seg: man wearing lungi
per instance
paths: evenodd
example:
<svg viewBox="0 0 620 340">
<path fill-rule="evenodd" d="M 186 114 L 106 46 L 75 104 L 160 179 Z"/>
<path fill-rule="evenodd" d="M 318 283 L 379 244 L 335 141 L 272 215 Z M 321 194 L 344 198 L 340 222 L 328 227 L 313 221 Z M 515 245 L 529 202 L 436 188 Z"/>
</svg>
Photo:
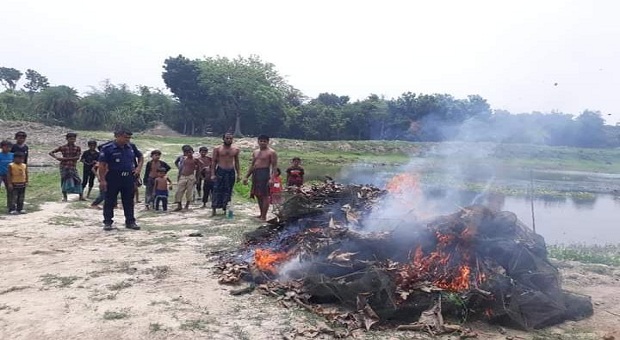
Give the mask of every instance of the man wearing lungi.
<svg viewBox="0 0 620 340">
<path fill-rule="evenodd" d="M 277 153 L 273 149 L 269 147 L 269 137 L 265 135 L 259 135 L 258 140 L 259 148 L 253 151 L 251 164 L 245 177 L 243 183 L 247 185 L 249 176 L 252 176 L 252 186 L 250 198 L 256 198 L 257 200 L 260 212 L 259 218 L 266 221 L 266 216 L 269 209 L 270 201 L 270 187 L 273 182 L 273 178 L 277 175 Z"/>
<path fill-rule="evenodd" d="M 232 145 L 233 141 L 233 135 L 227 132 L 223 137 L 223 144 L 214 148 L 213 153 L 211 171 L 211 178 L 213 182 L 212 213 L 211 217 L 216 215 L 216 209 L 223 208 L 225 215 L 228 204 L 231 200 L 232 192 L 235 182 L 240 182 L 239 170 L 240 172 L 239 157 L 240 151 L 238 147 Z"/>
</svg>

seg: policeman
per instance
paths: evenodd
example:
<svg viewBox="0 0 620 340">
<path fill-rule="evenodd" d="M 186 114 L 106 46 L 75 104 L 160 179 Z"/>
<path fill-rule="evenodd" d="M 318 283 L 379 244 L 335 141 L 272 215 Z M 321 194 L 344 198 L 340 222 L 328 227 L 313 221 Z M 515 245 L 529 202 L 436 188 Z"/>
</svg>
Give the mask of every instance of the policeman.
<svg viewBox="0 0 620 340">
<path fill-rule="evenodd" d="M 120 192 L 125 218 L 125 227 L 129 229 L 137 230 L 141 229 L 136 223 L 134 215 L 134 204 L 133 200 L 134 190 L 134 180 L 135 176 L 140 174 L 144 159 L 142 154 L 134 144 L 130 143 L 132 132 L 126 129 L 120 129 L 115 132 L 115 140 L 111 143 L 104 145 L 100 151 L 99 160 L 100 189 L 105 192 L 105 198 L 103 210 L 104 224 L 104 231 L 112 230 L 114 211 L 114 206 Z"/>
</svg>

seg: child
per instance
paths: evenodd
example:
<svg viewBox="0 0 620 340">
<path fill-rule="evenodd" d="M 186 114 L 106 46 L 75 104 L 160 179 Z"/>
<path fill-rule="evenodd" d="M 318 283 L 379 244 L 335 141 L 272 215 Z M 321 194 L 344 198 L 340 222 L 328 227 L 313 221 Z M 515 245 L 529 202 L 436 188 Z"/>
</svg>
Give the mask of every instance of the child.
<svg viewBox="0 0 620 340">
<path fill-rule="evenodd" d="M 163 167 L 159 167 L 157 171 L 157 176 L 154 180 L 154 185 L 155 199 L 154 206 L 156 211 L 158 211 L 160 202 L 161 202 L 163 211 L 167 211 L 168 199 L 169 194 L 168 189 L 172 190 L 172 182 L 166 175 L 167 169 Z"/>
<path fill-rule="evenodd" d="M 183 210 L 182 201 L 184 194 L 186 198 L 185 210 L 189 209 L 190 202 L 192 202 L 193 192 L 196 180 L 196 178 L 200 165 L 198 160 L 193 157 L 193 150 L 191 147 L 184 150 L 184 158 L 179 167 L 179 176 L 177 184 L 177 191 L 175 195 L 175 202 L 178 206 L 173 211 L 179 211 Z"/>
<path fill-rule="evenodd" d="M 211 179 L 211 172 L 212 158 L 207 155 L 208 151 L 208 147 L 200 147 L 199 151 L 200 155 L 198 159 L 200 165 L 199 178 L 203 181 L 202 192 L 202 200 L 203 204 L 202 207 L 205 208 L 213 189 L 213 182 Z M 198 194 L 200 197 L 200 185 L 198 182 L 197 185 Z"/>
<path fill-rule="evenodd" d="M 144 177 L 143 181 L 146 188 L 145 195 L 145 199 L 146 209 L 150 208 L 154 202 L 155 195 L 154 194 L 154 183 L 155 179 L 159 177 L 159 169 L 164 168 L 166 173 L 172 168 L 164 161 L 160 160 L 162 153 L 160 150 L 154 150 L 150 152 L 151 160 L 146 163 Z"/>
<path fill-rule="evenodd" d="M 11 146 L 11 142 L 7 140 L 0 141 L 1 152 L 0 153 L 0 188 L 3 183 L 6 191 L 7 208 L 9 212 L 11 208 L 10 201 L 11 203 L 11 191 L 7 188 L 9 187 L 8 176 L 8 168 L 9 164 L 13 162 L 14 154 L 10 152 Z"/>
<path fill-rule="evenodd" d="M 97 142 L 94 140 L 89 140 L 87 144 L 89 148 L 83 152 L 79 161 L 83 163 L 83 168 L 82 189 L 84 190 L 88 184 L 88 189 L 86 197 L 89 198 L 94 184 L 95 175 L 92 170 L 93 166 L 99 155 L 99 151 L 97 149 Z"/>
<path fill-rule="evenodd" d="M 25 214 L 24 206 L 25 190 L 28 183 L 28 174 L 27 165 L 23 162 L 26 155 L 22 152 L 15 152 L 13 162 L 8 165 L 8 170 L 7 175 L 9 184 L 8 188 L 11 193 L 11 198 L 9 212 L 11 214 Z"/>
<path fill-rule="evenodd" d="M 295 186 L 299 187 L 303 185 L 304 181 L 304 175 L 305 173 L 303 167 L 301 167 L 301 161 L 299 157 L 294 157 L 292 160 L 292 165 L 286 170 L 287 176 L 287 186 Z"/>
<path fill-rule="evenodd" d="M 15 137 L 16 143 L 12 145 L 11 151 L 10 152 L 14 153 L 19 152 L 23 152 L 25 156 L 24 157 L 24 164 L 28 164 L 28 154 L 29 148 L 27 144 L 25 143 L 27 136 L 26 132 L 22 131 L 18 131 L 15 135 Z"/>
<path fill-rule="evenodd" d="M 100 209 L 99 204 L 101 204 L 105 199 L 105 191 L 101 190 L 101 188 L 100 187 L 99 194 L 91 204 L 91 208 Z M 91 169 L 93 176 L 95 176 L 97 179 L 99 183 L 100 179 L 100 178 L 98 170 L 99 165 L 98 161 L 95 161 Z"/>
<path fill-rule="evenodd" d="M 274 208 L 274 210 L 276 209 L 276 205 L 278 205 L 282 203 L 282 195 L 281 197 L 282 187 L 281 172 L 280 168 L 276 168 L 276 174 L 273 178 L 272 182 L 273 182 L 270 188 L 270 204 L 272 204 Z"/>
</svg>

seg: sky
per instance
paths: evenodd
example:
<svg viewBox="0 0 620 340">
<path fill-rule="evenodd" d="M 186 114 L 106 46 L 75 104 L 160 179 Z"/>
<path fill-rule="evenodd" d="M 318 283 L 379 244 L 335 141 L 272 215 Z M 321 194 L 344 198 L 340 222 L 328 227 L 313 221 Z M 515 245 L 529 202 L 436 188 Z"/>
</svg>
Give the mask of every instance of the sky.
<svg viewBox="0 0 620 340">
<path fill-rule="evenodd" d="M 586 109 L 601 111 L 608 124 L 620 123 L 620 22 L 616 19 L 620 10 L 620 2 L 613 0 L 584 0 L 430 1 L 264 0 L 192 1 L 124 0 L 92 1 L 46 0 L 2 0 L 0 27 L 0 66 L 17 68 L 23 72 L 29 67 L 48 77 L 52 85 L 69 85 L 84 94 L 108 78 L 112 83 L 166 88 L 161 77 L 163 61 L 168 57 L 181 54 L 189 58 L 220 56 L 233 57 L 254 54 L 275 65 L 291 84 L 311 98 L 325 91 L 361 100 L 372 93 L 394 98 L 407 91 L 426 94 L 447 93 L 461 99 L 473 93 L 485 97 L 493 109 L 507 110 L 512 113 L 557 111 L 577 115 Z"/>
</svg>

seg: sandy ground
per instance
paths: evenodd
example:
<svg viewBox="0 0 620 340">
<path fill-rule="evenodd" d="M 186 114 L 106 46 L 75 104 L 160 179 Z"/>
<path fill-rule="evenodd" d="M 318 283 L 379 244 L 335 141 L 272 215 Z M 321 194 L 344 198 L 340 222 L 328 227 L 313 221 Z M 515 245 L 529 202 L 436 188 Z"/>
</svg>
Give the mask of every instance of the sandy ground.
<svg viewBox="0 0 620 340">
<path fill-rule="evenodd" d="M 144 230 L 130 231 L 123 228 L 110 232 L 103 232 L 100 225 L 101 213 L 77 202 L 63 203 L 50 202 L 43 205 L 41 210 L 24 215 L 0 216 L 0 339 L 283 339 L 281 334 L 322 323 L 321 319 L 300 310 L 289 310 L 279 305 L 276 300 L 256 293 L 242 296 L 231 296 L 228 292 L 232 287 L 220 285 L 213 270 L 214 262 L 207 256 L 211 250 L 235 246 L 231 239 L 241 225 L 259 225 L 245 216 L 255 215 L 254 205 L 239 205 L 235 210 L 237 217 L 231 221 L 220 217 L 208 218 L 209 210 L 195 209 L 189 212 L 160 214 L 140 210 L 137 217 Z M 478 323 L 470 325 L 477 330 L 479 339 L 604 339 L 620 338 L 620 269 L 574 263 L 562 263 L 565 288 L 592 296 L 595 307 L 594 317 L 578 322 L 570 322 L 536 333 L 526 333 Z M 393 331 L 377 331 L 359 335 L 364 339 L 418 339 L 429 338 L 425 334 Z M 188 237 L 190 233 L 200 231 L 205 237 Z"/>
</svg>

